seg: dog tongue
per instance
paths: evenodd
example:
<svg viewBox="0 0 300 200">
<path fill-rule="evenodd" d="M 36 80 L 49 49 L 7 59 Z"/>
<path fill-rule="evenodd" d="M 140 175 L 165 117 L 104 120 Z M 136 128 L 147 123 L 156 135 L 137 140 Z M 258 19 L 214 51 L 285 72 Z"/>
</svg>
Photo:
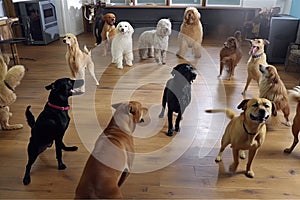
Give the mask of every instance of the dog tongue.
<svg viewBox="0 0 300 200">
<path fill-rule="evenodd" d="M 249 55 L 253 55 L 254 54 L 258 51 L 258 47 L 256 46 L 252 46 L 249 52 Z"/>
</svg>

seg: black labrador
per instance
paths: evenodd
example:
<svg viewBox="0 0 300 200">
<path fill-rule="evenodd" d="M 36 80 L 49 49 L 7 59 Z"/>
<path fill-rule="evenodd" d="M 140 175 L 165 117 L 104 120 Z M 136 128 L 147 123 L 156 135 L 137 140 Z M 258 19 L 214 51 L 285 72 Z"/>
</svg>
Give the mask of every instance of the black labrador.
<svg viewBox="0 0 300 200">
<path fill-rule="evenodd" d="M 162 109 L 159 117 L 163 119 L 164 115 L 166 104 L 168 104 L 168 129 L 167 136 L 173 136 L 173 112 L 178 113 L 175 124 L 175 131 L 178 132 L 180 131 L 180 123 L 183 114 L 186 108 L 191 102 L 191 84 L 196 78 L 197 74 L 195 69 L 189 64 L 184 63 L 178 65 L 174 67 L 171 73 L 173 77 L 167 81 L 166 85 L 164 89 L 162 101 Z"/>
<path fill-rule="evenodd" d="M 62 150 L 69 151 L 75 151 L 79 148 L 75 146 L 68 147 L 63 143 L 63 139 L 65 132 L 68 127 L 70 119 L 68 112 L 70 108 L 68 102 L 68 98 L 73 95 L 77 94 L 76 89 L 80 87 L 84 84 L 84 80 L 72 80 L 69 78 L 62 78 L 57 80 L 44 88 L 47 90 L 51 90 L 46 104 L 43 111 L 40 114 L 36 120 L 30 110 L 30 106 L 28 106 L 25 113 L 27 120 L 28 124 L 31 128 L 31 135 L 29 143 L 27 148 L 28 154 L 28 162 L 26 166 L 25 174 L 23 180 L 23 185 L 28 185 L 31 181 L 30 174 L 31 168 L 33 164 L 37 158 L 39 154 L 46 150 L 46 148 L 51 147 L 55 140 L 56 156 L 58 163 L 58 169 L 62 170 L 66 168 L 66 166 L 62 161 Z"/>
</svg>

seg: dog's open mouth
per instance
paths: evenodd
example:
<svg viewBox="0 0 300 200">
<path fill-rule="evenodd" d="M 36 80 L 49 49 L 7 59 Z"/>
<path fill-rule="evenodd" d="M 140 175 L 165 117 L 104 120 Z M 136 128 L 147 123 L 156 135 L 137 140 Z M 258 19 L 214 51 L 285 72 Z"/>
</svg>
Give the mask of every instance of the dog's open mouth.
<svg viewBox="0 0 300 200">
<path fill-rule="evenodd" d="M 249 55 L 254 55 L 259 49 L 259 47 L 257 46 L 251 46 L 249 53 Z"/>
<path fill-rule="evenodd" d="M 269 115 L 259 116 L 255 116 L 251 114 L 250 115 L 250 119 L 254 121 L 259 121 L 257 122 L 262 123 L 266 121 L 269 117 Z"/>
</svg>

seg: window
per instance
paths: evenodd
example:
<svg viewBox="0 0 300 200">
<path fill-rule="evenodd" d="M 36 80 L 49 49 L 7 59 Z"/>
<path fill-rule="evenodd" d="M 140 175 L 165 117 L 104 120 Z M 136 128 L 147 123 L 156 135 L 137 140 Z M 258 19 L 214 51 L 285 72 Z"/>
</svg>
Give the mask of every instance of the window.
<svg viewBox="0 0 300 200">
<path fill-rule="evenodd" d="M 171 5 L 191 5 L 198 6 L 202 5 L 202 0 L 171 0 Z"/>
<path fill-rule="evenodd" d="M 241 6 L 241 1 L 243 0 L 207 0 L 206 5 L 209 6 Z"/>
<path fill-rule="evenodd" d="M 154 5 L 152 4 L 159 5 L 166 5 L 166 0 L 136 0 L 136 4 L 138 5 L 139 4 L 145 4 Z"/>
</svg>

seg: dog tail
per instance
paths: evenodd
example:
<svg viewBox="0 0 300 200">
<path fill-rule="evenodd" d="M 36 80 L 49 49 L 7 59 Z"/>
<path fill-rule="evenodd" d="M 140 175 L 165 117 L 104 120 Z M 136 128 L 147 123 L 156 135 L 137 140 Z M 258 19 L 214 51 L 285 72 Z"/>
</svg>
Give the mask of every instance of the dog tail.
<svg viewBox="0 0 300 200">
<path fill-rule="evenodd" d="M 91 55 L 91 51 L 87 49 L 89 48 L 86 47 L 86 45 L 84 45 L 84 49 L 83 52 L 89 55 L 90 57 Z"/>
<path fill-rule="evenodd" d="M 233 110 L 224 108 L 225 109 L 211 109 L 205 110 L 205 112 L 210 113 L 217 113 L 222 112 L 226 114 L 226 115 L 229 119 L 233 119 L 236 115 L 236 114 Z"/>
<path fill-rule="evenodd" d="M 293 88 L 294 89 L 288 90 L 288 95 L 290 100 L 296 102 L 300 102 L 300 86 L 297 86 Z"/>
<path fill-rule="evenodd" d="M 34 126 L 35 122 L 35 118 L 33 114 L 32 114 L 30 110 L 31 106 L 29 106 L 31 105 L 27 106 L 25 114 L 26 116 L 28 125 L 32 128 Z"/>
</svg>

